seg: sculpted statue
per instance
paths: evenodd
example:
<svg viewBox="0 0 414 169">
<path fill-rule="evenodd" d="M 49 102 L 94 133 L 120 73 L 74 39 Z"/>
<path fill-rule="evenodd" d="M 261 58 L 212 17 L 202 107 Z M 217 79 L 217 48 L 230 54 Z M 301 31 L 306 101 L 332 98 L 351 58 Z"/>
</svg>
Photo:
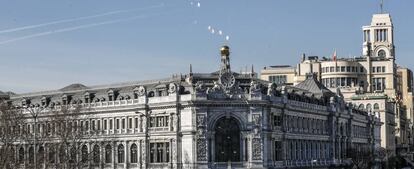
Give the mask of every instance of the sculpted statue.
<svg viewBox="0 0 414 169">
<path fill-rule="evenodd" d="M 208 93 L 213 93 L 221 91 L 222 89 L 220 85 L 217 81 L 214 81 L 214 83 L 213 87 L 208 89 L 207 92 Z"/>
<path fill-rule="evenodd" d="M 250 94 L 252 94 L 260 92 L 260 85 L 255 81 L 251 81 L 250 86 Z"/>
<path fill-rule="evenodd" d="M 273 83 L 269 83 L 268 86 L 267 95 L 271 96 L 275 95 L 276 89 L 276 85 Z"/>
<path fill-rule="evenodd" d="M 203 93 L 207 91 L 205 90 L 207 90 L 205 85 L 202 81 L 198 81 L 195 85 L 195 89 L 197 93 Z"/>
</svg>

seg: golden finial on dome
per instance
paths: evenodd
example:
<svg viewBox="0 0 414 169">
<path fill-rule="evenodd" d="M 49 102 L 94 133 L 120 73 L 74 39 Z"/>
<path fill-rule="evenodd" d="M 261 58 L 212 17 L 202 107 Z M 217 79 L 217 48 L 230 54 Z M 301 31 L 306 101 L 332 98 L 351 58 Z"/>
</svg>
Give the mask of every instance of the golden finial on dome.
<svg viewBox="0 0 414 169">
<path fill-rule="evenodd" d="M 226 45 L 222 46 L 220 50 L 221 52 L 222 57 L 224 55 L 225 56 L 229 56 L 230 54 L 230 50 L 228 46 Z"/>
</svg>

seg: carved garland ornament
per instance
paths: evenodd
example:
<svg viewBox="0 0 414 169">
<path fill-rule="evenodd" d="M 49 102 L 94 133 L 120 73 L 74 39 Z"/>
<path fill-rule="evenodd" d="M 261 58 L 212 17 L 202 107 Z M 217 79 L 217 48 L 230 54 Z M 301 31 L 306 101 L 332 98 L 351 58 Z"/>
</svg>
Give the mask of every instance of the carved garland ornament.
<svg viewBox="0 0 414 169">
<path fill-rule="evenodd" d="M 253 152 L 252 154 L 253 160 L 260 160 L 262 159 L 261 154 L 262 150 L 261 147 L 261 143 L 260 138 L 253 138 L 252 142 L 252 146 Z"/>
<path fill-rule="evenodd" d="M 176 93 L 177 89 L 177 88 L 176 84 L 172 83 L 169 84 L 169 89 L 168 90 L 169 94 L 173 94 Z"/>
<path fill-rule="evenodd" d="M 139 86 L 138 89 L 137 93 L 139 97 L 140 96 L 145 96 L 146 94 L 146 90 L 144 86 Z"/>
</svg>

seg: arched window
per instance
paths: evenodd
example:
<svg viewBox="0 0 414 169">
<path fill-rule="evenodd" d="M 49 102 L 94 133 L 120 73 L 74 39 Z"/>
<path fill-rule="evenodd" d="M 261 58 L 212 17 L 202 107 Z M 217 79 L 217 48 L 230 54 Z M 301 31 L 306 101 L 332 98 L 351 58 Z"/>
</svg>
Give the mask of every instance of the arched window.
<svg viewBox="0 0 414 169">
<path fill-rule="evenodd" d="M 49 148 L 48 153 L 48 159 L 49 163 L 54 164 L 55 162 L 55 148 L 52 144 Z"/>
<path fill-rule="evenodd" d="M 111 163 L 112 161 L 112 148 L 109 144 L 105 146 L 105 163 Z"/>
<path fill-rule="evenodd" d="M 358 108 L 360 110 L 364 110 L 364 105 L 362 104 L 360 104 Z"/>
<path fill-rule="evenodd" d="M 125 160 L 124 159 L 125 152 L 124 151 L 124 147 L 121 143 L 118 147 L 118 163 L 124 163 Z"/>
<path fill-rule="evenodd" d="M 41 163 L 45 162 L 44 161 L 45 155 L 44 147 L 42 146 L 40 147 L 39 148 L 38 153 L 37 157 L 39 157 L 35 160 L 37 160 Z"/>
<path fill-rule="evenodd" d="M 369 102 L 366 106 L 367 111 L 370 112 L 372 111 L 372 106 Z"/>
<path fill-rule="evenodd" d="M 99 145 L 94 145 L 93 150 L 93 163 L 98 164 L 100 161 L 100 149 Z"/>
<path fill-rule="evenodd" d="M 69 162 L 72 163 L 78 162 L 77 161 L 77 152 L 73 146 L 72 149 L 71 147 L 69 154 L 70 152 L 70 158 Z"/>
<path fill-rule="evenodd" d="M 88 147 L 85 145 L 83 145 L 81 149 L 81 161 L 82 163 L 86 163 L 88 160 Z"/>
<path fill-rule="evenodd" d="M 18 161 L 19 164 L 22 164 L 24 161 L 24 149 L 22 146 L 19 150 Z"/>
<path fill-rule="evenodd" d="M 10 163 L 15 163 L 15 149 L 12 147 L 11 146 L 10 153 L 10 157 L 9 160 L 10 158 Z"/>
<path fill-rule="evenodd" d="M 133 163 L 137 163 L 137 148 L 136 144 L 132 144 L 131 146 L 131 150 L 130 151 L 131 157 L 130 162 Z"/>
<path fill-rule="evenodd" d="M 66 159 L 66 151 L 65 146 L 61 146 L 59 150 L 59 161 L 60 163 L 64 163 Z"/>
<path fill-rule="evenodd" d="M 374 111 L 378 111 L 379 109 L 379 104 L 377 103 L 375 103 L 373 109 L 374 107 Z"/>
</svg>

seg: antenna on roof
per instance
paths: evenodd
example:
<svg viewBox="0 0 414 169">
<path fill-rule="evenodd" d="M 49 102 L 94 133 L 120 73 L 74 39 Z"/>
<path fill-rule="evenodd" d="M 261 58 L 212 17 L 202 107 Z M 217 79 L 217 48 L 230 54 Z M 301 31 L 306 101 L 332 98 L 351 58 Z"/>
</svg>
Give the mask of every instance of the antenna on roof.
<svg viewBox="0 0 414 169">
<path fill-rule="evenodd" d="M 384 1 L 382 0 L 380 2 L 380 13 L 383 14 L 383 5 Z"/>
</svg>

